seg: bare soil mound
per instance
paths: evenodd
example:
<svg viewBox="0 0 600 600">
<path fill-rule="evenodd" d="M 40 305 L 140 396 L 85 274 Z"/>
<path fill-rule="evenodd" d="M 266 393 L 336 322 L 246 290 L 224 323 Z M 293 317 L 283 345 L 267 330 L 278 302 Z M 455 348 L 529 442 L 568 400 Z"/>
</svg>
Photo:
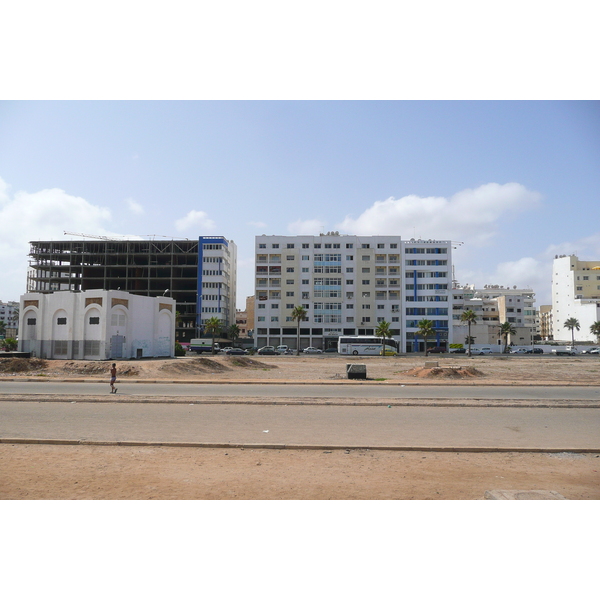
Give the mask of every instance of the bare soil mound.
<svg viewBox="0 0 600 600">
<path fill-rule="evenodd" d="M 437 378 L 460 379 L 481 377 L 485 377 L 485 374 L 473 367 L 463 367 L 459 368 L 445 367 L 436 367 L 434 368 L 415 368 L 406 372 L 407 375 L 411 375 L 420 378 Z"/>
<path fill-rule="evenodd" d="M 274 369 L 279 368 L 275 365 L 268 364 L 249 358 L 241 356 L 230 356 L 232 357 L 227 357 L 227 361 L 231 364 L 237 367 L 247 368 L 264 369 Z"/>
<path fill-rule="evenodd" d="M 195 359 L 180 361 L 175 360 L 166 362 L 160 366 L 158 370 L 162 372 L 167 372 L 173 374 L 191 374 L 200 372 L 201 373 L 217 373 L 231 370 L 229 367 L 215 360 L 207 358 L 195 358 Z"/>
<path fill-rule="evenodd" d="M 39 372 L 48 369 L 48 364 L 46 360 L 34 358 L 9 358 L 7 359 L 0 359 L 0 372 L 5 373 Z"/>
<path fill-rule="evenodd" d="M 66 361 L 62 367 L 62 371 L 70 374 L 89 375 L 108 374 L 110 370 L 112 363 L 102 362 Z M 118 377 L 137 376 L 141 373 L 138 368 L 120 363 L 118 367 Z"/>
</svg>

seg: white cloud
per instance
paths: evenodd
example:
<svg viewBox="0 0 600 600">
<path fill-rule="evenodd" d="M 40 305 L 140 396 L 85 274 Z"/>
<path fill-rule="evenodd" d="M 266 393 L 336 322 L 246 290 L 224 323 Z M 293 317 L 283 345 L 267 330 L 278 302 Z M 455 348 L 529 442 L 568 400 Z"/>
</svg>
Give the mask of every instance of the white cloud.
<svg viewBox="0 0 600 600">
<path fill-rule="evenodd" d="M 287 228 L 289 233 L 293 235 L 318 235 L 322 230 L 325 226 L 325 223 L 317 219 L 310 220 L 298 220 L 292 223 L 288 224 Z"/>
<path fill-rule="evenodd" d="M 60 189 L 46 189 L 33 193 L 18 191 L 11 198 L 8 185 L 0 177 L 0 270 L 3 276 L 1 284 L 2 300 L 17 300 L 26 290 L 26 281 L 27 259 L 30 241 L 64 239 L 64 231 L 102 235 L 112 235 L 103 226 L 111 221 L 111 212 L 107 209 L 93 204 L 83 198 L 70 195 Z"/>
<path fill-rule="evenodd" d="M 139 215 L 144 214 L 145 211 L 142 205 L 138 202 L 131 198 L 127 198 L 125 201 L 129 210 L 133 213 Z"/>
<path fill-rule="evenodd" d="M 445 239 L 464 241 L 480 246 L 489 242 L 496 233 L 498 222 L 519 212 L 536 208 L 540 203 L 541 195 L 517 183 L 509 183 L 502 185 L 490 182 L 475 189 L 465 189 L 448 198 L 442 197 L 421 197 L 414 195 L 406 196 L 399 199 L 392 198 L 376 202 L 355 219 L 348 216 L 335 228 L 345 232 L 360 235 L 400 235 L 404 238 Z"/>
<path fill-rule="evenodd" d="M 208 216 L 206 212 L 193 210 L 188 212 L 186 216 L 176 221 L 175 226 L 178 231 L 184 231 L 193 228 L 203 230 L 213 230 L 216 226 L 214 221 L 208 218 Z"/>
</svg>

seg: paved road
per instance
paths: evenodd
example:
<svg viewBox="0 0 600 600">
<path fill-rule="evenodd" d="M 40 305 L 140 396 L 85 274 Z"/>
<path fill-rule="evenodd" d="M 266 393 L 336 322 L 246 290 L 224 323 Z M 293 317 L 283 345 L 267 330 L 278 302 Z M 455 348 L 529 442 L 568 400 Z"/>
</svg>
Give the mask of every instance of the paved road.
<svg viewBox="0 0 600 600">
<path fill-rule="evenodd" d="M 27 402 L 1 401 L 0 406 L 0 440 L 62 440 L 92 442 L 139 442 L 150 443 L 272 445 L 327 447 L 470 449 L 546 450 L 553 451 L 586 450 L 600 453 L 600 410 L 593 408 L 497 408 L 386 406 L 199 404 L 183 404 Z"/>
<path fill-rule="evenodd" d="M 358 399 L 365 398 L 398 399 L 433 398 L 496 399 L 579 400 L 600 401 L 600 386 L 453 386 L 396 385 L 357 383 L 331 385 L 293 384 L 193 384 L 137 383 L 120 382 L 118 386 L 120 394 L 135 396 L 193 396 L 230 398 L 234 397 L 287 398 L 349 398 Z M 56 395 L 106 395 L 110 387 L 105 383 L 31 382 L 15 382 L 5 381 L 0 383 L 0 399 L 9 395 L 33 394 Z"/>
</svg>

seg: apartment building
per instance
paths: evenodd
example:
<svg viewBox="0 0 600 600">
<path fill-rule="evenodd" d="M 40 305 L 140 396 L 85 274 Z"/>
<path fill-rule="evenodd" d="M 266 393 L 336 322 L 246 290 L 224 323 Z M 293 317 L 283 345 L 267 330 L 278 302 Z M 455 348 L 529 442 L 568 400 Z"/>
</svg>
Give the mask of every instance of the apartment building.
<svg viewBox="0 0 600 600">
<path fill-rule="evenodd" d="M 30 241 L 30 266 L 28 271 L 27 292 L 51 293 L 55 291 L 120 290 L 135 294 L 156 297 L 161 296 L 175 298 L 177 307 L 176 340 L 186 342 L 202 334 L 205 322 L 212 317 L 218 317 L 226 327 L 235 322 L 237 264 L 237 251 L 235 243 L 222 237 L 202 237 L 192 240 L 114 240 L 100 237 L 92 239 L 60 241 Z"/>
<path fill-rule="evenodd" d="M 19 310 L 19 302 L 13 301 L 4 302 L 0 301 L 0 321 L 3 321 L 5 326 L 5 338 L 13 338 L 17 336 L 18 332 Z"/>
<path fill-rule="evenodd" d="M 236 324 L 239 329 L 239 336 L 242 338 L 249 338 L 253 336 L 254 320 L 254 296 L 250 296 L 246 298 L 246 306 L 244 310 L 236 310 Z"/>
<path fill-rule="evenodd" d="M 600 261 L 582 261 L 575 255 L 557 255 L 553 262 L 552 285 L 552 308 L 554 339 L 560 341 L 571 342 L 571 331 L 564 326 L 565 321 L 571 318 L 576 318 L 580 324 L 579 332 L 575 330 L 575 339 L 581 341 L 595 341 L 595 337 L 590 331 L 590 326 L 595 322 L 600 320 Z"/>
<path fill-rule="evenodd" d="M 498 285 L 486 285 L 482 288 L 477 288 L 473 285 L 468 285 L 461 286 L 455 282 L 452 292 L 453 303 L 452 308 L 453 337 L 456 343 L 465 344 L 468 333 L 468 326 L 460 321 L 461 316 L 465 310 L 472 310 L 476 314 L 477 322 L 471 326 L 471 336 L 476 344 L 504 344 L 504 340 L 500 334 L 500 325 L 508 321 L 517 332 L 508 338 L 509 344 L 520 345 L 531 345 L 537 333 L 535 302 L 535 294 L 532 289 L 519 289 L 515 286 L 511 288 Z"/>
<path fill-rule="evenodd" d="M 553 332 L 553 324 L 552 305 L 540 305 L 539 310 L 539 334 L 542 340 L 548 341 L 554 339 Z"/>
<path fill-rule="evenodd" d="M 284 344 L 296 349 L 297 325 L 291 317 L 294 307 L 300 305 L 307 311 L 307 317 L 300 327 L 300 348 L 312 346 L 324 349 L 335 347 L 340 335 L 373 335 L 380 321 L 390 322 L 393 337 L 400 345 L 400 350 L 410 352 L 424 350 L 424 343 L 415 333 L 420 319 L 432 319 L 436 333 L 435 344 L 445 347 L 449 342 L 449 317 L 451 302 L 449 291 L 452 270 L 451 257 L 452 246 L 450 241 L 418 240 L 403 241 L 399 236 L 356 236 L 330 232 L 317 236 L 257 236 L 255 240 L 256 265 L 254 330 L 257 347 Z"/>
</svg>

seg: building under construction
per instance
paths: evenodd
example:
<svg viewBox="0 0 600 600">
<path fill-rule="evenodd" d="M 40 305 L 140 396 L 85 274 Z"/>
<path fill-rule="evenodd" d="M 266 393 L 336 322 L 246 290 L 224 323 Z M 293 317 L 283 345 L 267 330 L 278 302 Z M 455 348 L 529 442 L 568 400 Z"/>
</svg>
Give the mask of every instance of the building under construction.
<svg viewBox="0 0 600 600">
<path fill-rule="evenodd" d="M 196 240 L 126 240 L 90 239 L 58 241 L 30 241 L 30 261 L 27 279 L 27 292 L 50 293 L 56 291 L 120 290 L 147 296 L 169 296 L 175 299 L 177 312 L 176 339 L 182 343 L 202 335 L 204 322 L 211 317 L 218 317 L 225 327 L 235 323 L 237 250 L 235 243 L 222 237 L 200 237 Z"/>
</svg>

